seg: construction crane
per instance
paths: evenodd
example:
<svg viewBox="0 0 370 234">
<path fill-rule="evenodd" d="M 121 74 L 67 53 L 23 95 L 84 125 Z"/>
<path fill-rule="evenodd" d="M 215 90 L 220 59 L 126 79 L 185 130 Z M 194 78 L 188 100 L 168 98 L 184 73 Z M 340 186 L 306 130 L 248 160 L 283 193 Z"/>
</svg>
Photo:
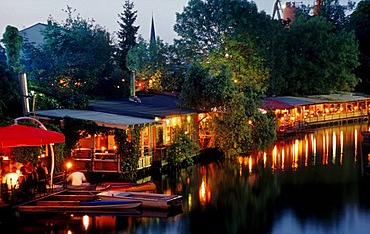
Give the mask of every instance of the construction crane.
<svg viewBox="0 0 370 234">
<path fill-rule="evenodd" d="M 274 5 L 272 18 L 275 19 L 275 16 L 277 16 L 277 19 L 280 20 L 282 19 L 283 11 L 283 9 L 281 5 L 281 1 L 280 0 L 276 0 Z"/>
</svg>

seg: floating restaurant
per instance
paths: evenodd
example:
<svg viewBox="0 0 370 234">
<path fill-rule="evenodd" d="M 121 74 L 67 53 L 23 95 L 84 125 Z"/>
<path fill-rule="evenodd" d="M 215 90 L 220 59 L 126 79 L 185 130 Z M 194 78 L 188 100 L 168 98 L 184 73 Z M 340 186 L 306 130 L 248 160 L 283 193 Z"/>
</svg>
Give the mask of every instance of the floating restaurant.
<svg viewBox="0 0 370 234">
<path fill-rule="evenodd" d="M 279 124 L 279 135 L 284 136 L 289 133 L 293 133 L 320 126 L 331 124 L 340 124 L 354 122 L 364 121 L 368 120 L 370 111 L 370 97 L 368 96 L 357 94 L 348 93 L 344 94 L 318 95 L 312 96 L 304 97 L 282 96 L 265 98 L 262 102 L 263 109 L 264 108 L 272 110 L 277 116 Z"/>
<path fill-rule="evenodd" d="M 124 99 L 106 101 L 102 100 L 95 101 L 91 101 L 90 106 L 90 110 L 77 110 L 61 109 L 37 111 L 34 113 L 38 119 L 44 121 L 60 120 L 62 125 L 66 117 L 73 119 L 91 122 L 99 126 L 112 130 L 104 133 L 96 134 L 82 134 L 86 136 L 79 140 L 75 148 L 71 153 L 71 158 L 74 168 L 83 171 L 90 171 L 102 173 L 122 173 L 121 165 L 124 159 L 117 154 L 117 147 L 114 132 L 116 129 L 126 131 L 129 137 L 135 127 L 140 128 L 139 137 L 139 148 L 140 154 L 138 162 L 138 170 L 147 169 L 154 165 L 160 167 L 165 164 L 166 152 L 166 148 L 172 142 L 176 126 L 183 126 L 188 133 L 191 133 L 191 138 L 198 142 L 207 142 L 206 137 L 199 128 L 205 114 L 194 110 L 190 110 L 179 108 L 176 102 L 177 98 L 170 95 L 150 95 L 152 96 L 140 97 L 141 102 L 134 102 Z"/>
</svg>

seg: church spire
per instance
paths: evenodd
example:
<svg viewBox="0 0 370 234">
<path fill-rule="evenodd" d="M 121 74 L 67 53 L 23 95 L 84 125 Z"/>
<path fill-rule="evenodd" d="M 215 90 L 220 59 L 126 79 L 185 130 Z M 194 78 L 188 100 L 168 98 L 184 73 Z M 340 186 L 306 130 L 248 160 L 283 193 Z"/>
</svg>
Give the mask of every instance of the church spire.
<svg viewBox="0 0 370 234">
<path fill-rule="evenodd" d="M 154 18 L 152 13 L 151 31 L 150 36 L 150 44 L 156 44 L 156 37 L 155 33 Z"/>
</svg>

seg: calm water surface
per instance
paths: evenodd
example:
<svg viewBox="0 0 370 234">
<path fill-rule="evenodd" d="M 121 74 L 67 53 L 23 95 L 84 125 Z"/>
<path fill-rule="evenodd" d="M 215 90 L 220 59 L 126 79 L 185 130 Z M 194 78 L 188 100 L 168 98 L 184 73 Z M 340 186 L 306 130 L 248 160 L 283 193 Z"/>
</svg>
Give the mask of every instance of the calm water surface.
<svg viewBox="0 0 370 234">
<path fill-rule="evenodd" d="M 283 141 L 279 141 L 269 150 L 255 155 L 240 157 L 234 162 L 222 162 L 202 163 L 174 175 L 165 175 L 153 179 L 157 186 L 157 192 L 162 193 L 184 195 L 182 212 L 161 212 L 150 210 L 131 211 L 125 214 L 49 215 L 37 215 L 37 217 L 25 217 L 15 218 L 10 221 L 2 221 L 0 228 L 15 225 L 16 232 L 53 233 L 194 233 L 350 233 L 370 233 L 370 182 L 365 180 L 362 175 L 362 166 L 368 163 L 367 155 L 370 151 L 361 147 L 362 138 L 361 131 L 366 130 L 367 125 L 345 125 L 319 129 L 311 133 L 292 137 Z"/>
</svg>

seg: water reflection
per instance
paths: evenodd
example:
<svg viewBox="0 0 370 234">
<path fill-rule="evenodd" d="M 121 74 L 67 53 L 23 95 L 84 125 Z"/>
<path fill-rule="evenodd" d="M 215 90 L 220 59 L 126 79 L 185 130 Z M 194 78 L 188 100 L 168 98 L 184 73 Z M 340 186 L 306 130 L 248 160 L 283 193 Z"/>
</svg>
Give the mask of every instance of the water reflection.
<svg viewBox="0 0 370 234">
<path fill-rule="evenodd" d="M 37 226 L 29 219 L 17 221 L 22 230 L 44 230 L 44 233 L 203 233 L 343 233 L 357 232 L 361 233 L 369 230 L 370 210 L 370 184 L 362 184 L 360 171 L 362 131 L 368 127 L 361 124 L 335 126 L 316 130 L 310 133 L 292 137 L 275 143 L 269 150 L 253 155 L 239 157 L 234 161 L 221 161 L 199 164 L 178 173 L 153 177 L 158 193 L 175 194 L 183 194 L 183 206 L 181 212 L 162 212 L 150 210 L 140 210 L 136 213 L 118 214 L 87 214 L 76 216 L 63 216 L 44 219 L 37 217 Z"/>
<path fill-rule="evenodd" d="M 344 155 L 349 155 L 345 160 L 357 163 L 359 150 L 358 144 L 362 139 L 361 131 L 367 126 L 363 125 L 340 125 L 334 127 L 319 129 L 314 132 L 308 134 L 304 134 L 285 140 L 277 141 L 272 148 L 267 154 L 271 154 L 271 160 L 267 163 L 271 163 L 273 170 L 278 171 L 291 170 L 295 171 L 299 168 L 311 166 L 335 164 L 342 165 Z"/>
</svg>

